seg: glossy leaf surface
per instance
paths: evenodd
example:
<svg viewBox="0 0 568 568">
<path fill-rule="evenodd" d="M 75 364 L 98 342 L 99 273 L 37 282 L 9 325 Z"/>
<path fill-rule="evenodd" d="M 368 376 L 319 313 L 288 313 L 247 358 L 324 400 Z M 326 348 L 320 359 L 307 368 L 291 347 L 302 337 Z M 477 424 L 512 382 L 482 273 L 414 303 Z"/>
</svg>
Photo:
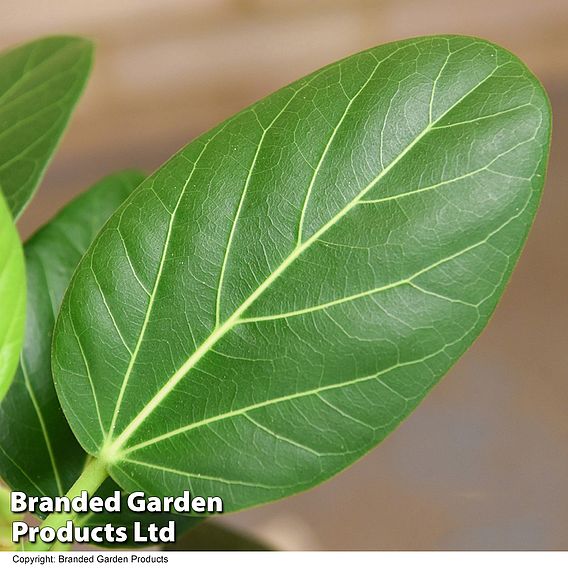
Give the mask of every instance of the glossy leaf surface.
<svg viewBox="0 0 568 568">
<path fill-rule="evenodd" d="M 47 37 L 15 48 L 0 55 L 0 182 L 13 216 L 18 218 L 35 191 L 64 131 L 73 110 L 82 92 L 91 68 L 92 46 L 87 40 L 71 37 Z"/>
<path fill-rule="evenodd" d="M 25 274 L 23 252 L 18 232 L 14 224 L 6 202 L 0 190 L 0 401 L 4 397 L 14 377 L 18 363 L 18 359 L 24 335 L 25 305 Z"/>
<path fill-rule="evenodd" d="M 188 488 L 195 494 L 223 496 L 228 511 L 255 505 L 313 487 L 355 461 L 387 436 L 416 406 L 480 333 L 496 306 L 520 252 L 538 205 L 545 172 L 550 132 L 549 104 L 540 84 L 514 55 L 482 40 L 455 36 L 418 38 L 381 46 L 335 63 L 262 100 L 191 143 L 142 184 L 112 218 L 79 265 L 57 323 L 53 349 L 55 381 L 67 417 L 86 450 L 107 462 L 111 476 L 125 489 L 173 496 Z"/>
</svg>

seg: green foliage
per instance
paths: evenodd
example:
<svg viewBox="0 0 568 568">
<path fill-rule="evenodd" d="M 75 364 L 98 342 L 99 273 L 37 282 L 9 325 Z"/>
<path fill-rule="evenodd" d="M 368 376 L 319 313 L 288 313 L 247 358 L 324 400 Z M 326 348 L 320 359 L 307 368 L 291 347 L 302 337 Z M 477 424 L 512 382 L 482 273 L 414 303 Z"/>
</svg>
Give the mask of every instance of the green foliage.
<svg viewBox="0 0 568 568">
<path fill-rule="evenodd" d="M 91 71 L 92 44 L 80 38 L 48 37 L 0 54 L 0 182 L 5 198 L 0 194 L 0 401 L 0 452 L 0 475 L 10 487 L 34 496 L 76 494 L 83 488 L 104 496 L 118 489 L 167 496 L 189 489 L 194 495 L 221 495 L 229 512 L 256 505 L 311 488 L 350 465 L 393 431 L 465 351 L 488 322 L 518 258 L 537 209 L 544 180 L 550 135 L 550 109 L 542 86 L 515 56 L 483 40 L 456 36 L 432 36 L 384 45 L 339 61 L 265 98 L 189 144 L 148 179 L 133 170 L 107 177 L 75 200 L 24 245 L 25 259 L 14 223 L 34 194 Z M 168 549 L 262 550 L 265 546 L 208 522 Z M 85 526 L 176 521 L 179 534 L 202 519 L 168 514 L 141 516 L 126 511 L 118 515 L 83 515 L 74 521 Z M 45 520 L 51 526 L 63 526 L 66 516 Z M 24 311 L 28 289 L 24 344 Z"/>
<path fill-rule="evenodd" d="M 12 214 L 17 219 L 33 195 L 56 148 L 78 99 L 82 92 L 91 69 L 92 45 L 87 40 L 71 37 L 48 37 L 21 46 L 0 54 L 0 124 L 2 128 L 0 135 L 0 183 Z"/>
<path fill-rule="evenodd" d="M 324 68 L 262 100 L 188 145 L 141 185 L 115 213 L 81 261 L 64 299 L 53 340 L 54 379 L 65 414 L 83 448 L 104 462 L 114 480 L 127 491 L 142 490 L 155 495 L 175 495 L 188 488 L 196 495 L 221 495 L 231 511 L 275 500 L 315 486 L 354 462 L 391 433 L 466 350 L 488 322 L 516 262 L 536 212 L 544 180 L 550 132 L 550 111 L 542 86 L 517 58 L 486 41 L 456 36 L 438 36 L 403 41 L 371 49 Z"/>
<path fill-rule="evenodd" d="M 13 379 L 18 363 L 18 359 L 23 340 L 25 311 L 25 277 L 23 253 L 17 230 L 13 222 L 5 200 L 0 191 L 0 401 L 4 397 Z"/>
</svg>

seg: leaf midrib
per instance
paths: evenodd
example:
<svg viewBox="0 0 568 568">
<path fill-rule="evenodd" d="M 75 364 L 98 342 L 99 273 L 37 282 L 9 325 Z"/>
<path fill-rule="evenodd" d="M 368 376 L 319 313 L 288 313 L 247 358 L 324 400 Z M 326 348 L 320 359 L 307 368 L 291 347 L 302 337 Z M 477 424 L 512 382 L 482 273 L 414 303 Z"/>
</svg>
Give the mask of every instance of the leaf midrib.
<svg viewBox="0 0 568 568">
<path fill-rule="evenodd" d="M 374 379 L 380 380 L 380 377 L 394 370 L 424 362 L 438 355 L 450 346 L 462 340 L 471 330 L 470 328 L 464 335 L 441 349 L 421 358 L 396 364 L 373 374 L 323 386 L 312 389 L 278 397 L 221 414 L 209 417 L 161 435 L 128 448 L 124 451 L 123 456 L 135 451 L 177 435 L 223 420 L 246 414 L 255 410 L 276 404 L 314 395 Z M 531 200 L 530 195 L 522 208 L 481 240 L 420 271 L 421 274 L 432 268 L 450 260 L 456 258 L 485 244 L 512 222 L 523 215 Z M 479 318 L 479 306 L 485 302 L 494 294 L 493 290 L 489 295 L 477 304 L 466 304 L 471 307 L 477 309 Z M 394 284 L 383 287 L 384 290 L 391 289 L 399 285 L 412 282 L 403 280 Z M 381 381 L 384 386 L 407 402 L 411 401 Z M 248 323 L 253 320 L 240 320 L 240 323 Z"/>
</svg>

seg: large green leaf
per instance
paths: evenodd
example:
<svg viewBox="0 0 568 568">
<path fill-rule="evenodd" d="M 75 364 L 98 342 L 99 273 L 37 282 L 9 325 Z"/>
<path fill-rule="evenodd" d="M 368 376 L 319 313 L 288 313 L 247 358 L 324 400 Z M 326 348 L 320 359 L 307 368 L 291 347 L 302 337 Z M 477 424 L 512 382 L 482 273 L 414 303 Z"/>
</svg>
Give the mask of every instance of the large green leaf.
<svg viewBox="0 0 568 568">
<path fill-rule="evenodd" d="M 72 37 L 48 37 L 21 46 L 0 54 L 0 182 L 14 218 L 19 216 L 33 195 L 65 129 L 73 109 L 82 92 L 90 71 L 92 55 L 92 44 L 86 40 Z"/>
<path fill-rule="evenodd" d="M 550 132 L 549 106 L 543 88 L 520 61 L 504 50 L 479 39 L 446 36 L 412 39 L 375 48 L 333 64 L 260 101 L 187 146 L 140 186 L 107 224 L 81 262 L 64 301 L 54 336 L 54 376 L 65 414 L 85 449 L 105 462 L 112 477 L 124 488 L 161 495 L 176 494 L 187 488 L 198 494 L 223 496 L 227 510 L 235 510 L 290 495 L 320 483 L 368 452 L 404 419 L 481 332 L 498 302 L 522 247 L 539 202 L 545 172 Z"/>
<path fill-rule="evenodd" d="M 25 278 L 23 254 L 19 236 L 1 191 L 0 192 L 0 401 L 4 397 L 14 377 L 23 340 L 25 312 Z"/>
</svg>

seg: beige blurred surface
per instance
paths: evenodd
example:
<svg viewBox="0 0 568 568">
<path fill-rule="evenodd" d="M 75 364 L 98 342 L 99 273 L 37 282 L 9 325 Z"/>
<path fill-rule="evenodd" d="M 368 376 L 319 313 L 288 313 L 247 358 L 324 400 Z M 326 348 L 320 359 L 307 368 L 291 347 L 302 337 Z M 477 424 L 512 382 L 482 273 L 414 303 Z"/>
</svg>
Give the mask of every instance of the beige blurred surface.
<svg viewBox="0 0 568 568">
<path fill-rule="evenodd" d="M 72 196 L 113 169 L 136 166 L 151 171 L 187 141 L 248 104 L 309 71 L 358 50 L 395 39 L 433 33 L 464 33 L 483 37 L 506 46 L 520 56 L 544 82 L 552 100 L 555 127 L 550 168 L 544 200 L 529 242 L 500 308 L 482 337 L 400 430 L 355 466 L 316 490 L 274 504 L 225 518 L 223 522 L 244 527 L 286 549 L 568 549 L 568 222 L 567 163 L 568 133 L 568 1 L 523 2 L 518 0 L 232 0 L 98 0 L 0 0 L 0 49 L 42 34 L 67 33 L 87 35 L 96 41 L 98 48 L 94 73 L 84 98 L 38 196 L 20 224 L 26 236 Z"/>
</svg>

